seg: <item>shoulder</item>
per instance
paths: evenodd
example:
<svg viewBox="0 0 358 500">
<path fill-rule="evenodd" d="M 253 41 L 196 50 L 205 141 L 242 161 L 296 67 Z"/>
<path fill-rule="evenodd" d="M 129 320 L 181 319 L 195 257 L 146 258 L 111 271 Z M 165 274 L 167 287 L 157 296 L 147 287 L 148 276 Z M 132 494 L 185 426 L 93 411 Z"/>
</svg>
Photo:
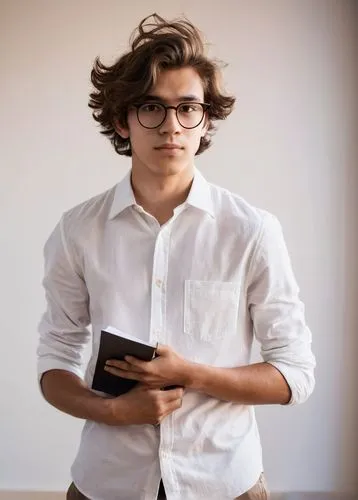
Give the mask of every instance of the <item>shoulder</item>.
<svg viewBox="0 0 358 500">
<path fill-rule="evenodd" d="M 78 236 L 87 231 L 92 231 L 100 225 L 103 225 L 108 218 L 112 204 L 116 186 L 115 186 L 82 202 L 65 211 L 62 215 L 61 221 L 62 229 L 66 236 L 71 238 L 76 235 Z"/>
<path fill-rule="evenodd" d="M 239 229 L 247 233 L 252 237 L 256 236 L 258 240 L 263 232 L 274 226 L 280 226 L 279 222 L 276 216 L 265 209 L 254 205 L 238 194 L 231 191 L 225 188 L 212 183 L 208 183 L 210 188 L 216 218 L 220 222 L 229 226 L 233 229 Z"/>
</svg>

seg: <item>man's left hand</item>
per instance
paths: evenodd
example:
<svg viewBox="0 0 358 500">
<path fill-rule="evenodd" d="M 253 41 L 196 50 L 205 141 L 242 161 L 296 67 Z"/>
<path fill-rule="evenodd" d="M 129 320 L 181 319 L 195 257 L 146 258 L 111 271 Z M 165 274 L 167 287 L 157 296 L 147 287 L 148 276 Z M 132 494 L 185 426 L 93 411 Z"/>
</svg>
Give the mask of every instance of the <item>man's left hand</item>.
<svg viewBox="0 0 358 500">
<path fill-rule="evenodd" d="M 128 379 L 136 380 L 140 382 L 156 388 L 163 388 L 167 386 L 187 386 L 190 372 L 191 363 L 180 356 L 171 347 L 164 345 L 158 345 L 156 351 L 157 357 L 150 361 L 143 361 L 131 356 L 126 356 L 125 361 L 111 360 L 106 361 L 105 370 L 113 375 Z"/>
</svg>

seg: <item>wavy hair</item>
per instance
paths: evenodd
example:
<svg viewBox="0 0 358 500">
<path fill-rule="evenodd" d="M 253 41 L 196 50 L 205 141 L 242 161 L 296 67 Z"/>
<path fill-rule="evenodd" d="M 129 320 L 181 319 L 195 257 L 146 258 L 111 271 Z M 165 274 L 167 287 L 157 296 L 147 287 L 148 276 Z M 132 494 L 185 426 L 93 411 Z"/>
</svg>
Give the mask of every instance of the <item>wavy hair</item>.
<svg viewBox="0 0 358 500">
<path fill-rule="evenodd" d="M 116 132 L 114 124 L 116 120 L 124 127 L 128 127 L 127 116 L 129 107 L 142 99 L 155 84 L 161 71 L 186 67 L 191 67 L 196 70 L 202 80 L 204 91 L 204 101 L 210 104 L 207 114 L 209 122 L 208 131 L 201 141 L 196 156 L 206 150 L 211 144 L 211 137 L 215 130 L 213 121 L 225 119 L 231 112 L 235 102 L 235 97 L 223 94 L 221 87 L 221 69 L 219 63 L 206 57 L 204 42 L 198 29 L 190 22 L 184 18 L 172 21 L 167 21 L 155 13 L 143 19 L 131 35 L 130 42 L 130 50 L 124 54 L 112 65 L 106 66 L 96 57 L 91 73 L 91 79 L 94 89 L 90 94 L 89 107 L 93 109 L 92 115 L 102 128 L 101 133 L 107 136 L 113 145 L 116 152 L 121 155 L 132 156 L 130 140 L 123 138 Z"/>
</svg>

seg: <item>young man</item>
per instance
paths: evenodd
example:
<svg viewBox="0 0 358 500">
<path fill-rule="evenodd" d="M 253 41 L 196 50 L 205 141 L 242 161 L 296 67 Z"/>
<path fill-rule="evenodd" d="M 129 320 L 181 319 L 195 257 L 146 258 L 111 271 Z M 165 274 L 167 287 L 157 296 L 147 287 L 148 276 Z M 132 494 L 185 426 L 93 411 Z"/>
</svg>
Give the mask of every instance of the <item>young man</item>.
<svg viewBox="0 0 358 500">
<path fill-rule="evenodd" d="M 45 245 L 45 284 L 48 306 L 41 322 L 38 366 L 43 394 L 49 403 L 69 414 L 86 420 L 78 453 L 72 468 L 73 482 L 67 494 L 67 499 L 120 500 L 201 500 L 266 499 L 269 495 L 264 481 L 261 448 L 253 405 L 266 404 L 294 404 L 304 402 L 313 390 L 315 361 L 310 348 L 311 340 L 280 226 L 275 216 L 254 207 L 227 190 L 208 183 L 194 166 L 194 157 L 209 147 L 214 121 L 228 117 L 235 99 L 222 93 L 219 67 L 206 57 L 198 30 L 186 20 L 167 22 L 155 14 L 141 23 L 129 51 L 109 68 L 97 60 L 91 75 L 95 89 L 89 99 L 94 115 L 118 152 L 133 158 L 130 173 L 113 188 L 66 212 Z M 107 370 L 114 375 L 140 381 L 133 390 L 114 399 L 90 390 L 102 328 L 111 325 L 140 338 L 159 343 L 157 358 L 147 363 L 130 357 L 123 362 L 108 359 Z M 81 378 L 81 351 L 89 338 L 88 325 L 92 325 L 92 353 L 83 382 Z M 261 344 L 263 363 L 249 364 L 253 334 Z M 160 390 L 166 386 L 178 386 L 170 390 Z"/>
</svg>

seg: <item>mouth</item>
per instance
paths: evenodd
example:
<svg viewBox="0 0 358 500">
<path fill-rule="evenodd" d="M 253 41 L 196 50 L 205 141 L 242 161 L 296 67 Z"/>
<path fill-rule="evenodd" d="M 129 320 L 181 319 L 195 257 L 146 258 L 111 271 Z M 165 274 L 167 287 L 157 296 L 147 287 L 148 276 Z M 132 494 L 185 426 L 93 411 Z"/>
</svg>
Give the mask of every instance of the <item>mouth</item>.
<svg viewBox="0 0 358 500">
<path fill-rule="evenodd" d="M 179 145 L 175 144 L 164 144 L 162 145 L 157 147 L 154 149 L 161 150 L 178 150 L 183 149 L 183 147 Z"/>
</svg>

